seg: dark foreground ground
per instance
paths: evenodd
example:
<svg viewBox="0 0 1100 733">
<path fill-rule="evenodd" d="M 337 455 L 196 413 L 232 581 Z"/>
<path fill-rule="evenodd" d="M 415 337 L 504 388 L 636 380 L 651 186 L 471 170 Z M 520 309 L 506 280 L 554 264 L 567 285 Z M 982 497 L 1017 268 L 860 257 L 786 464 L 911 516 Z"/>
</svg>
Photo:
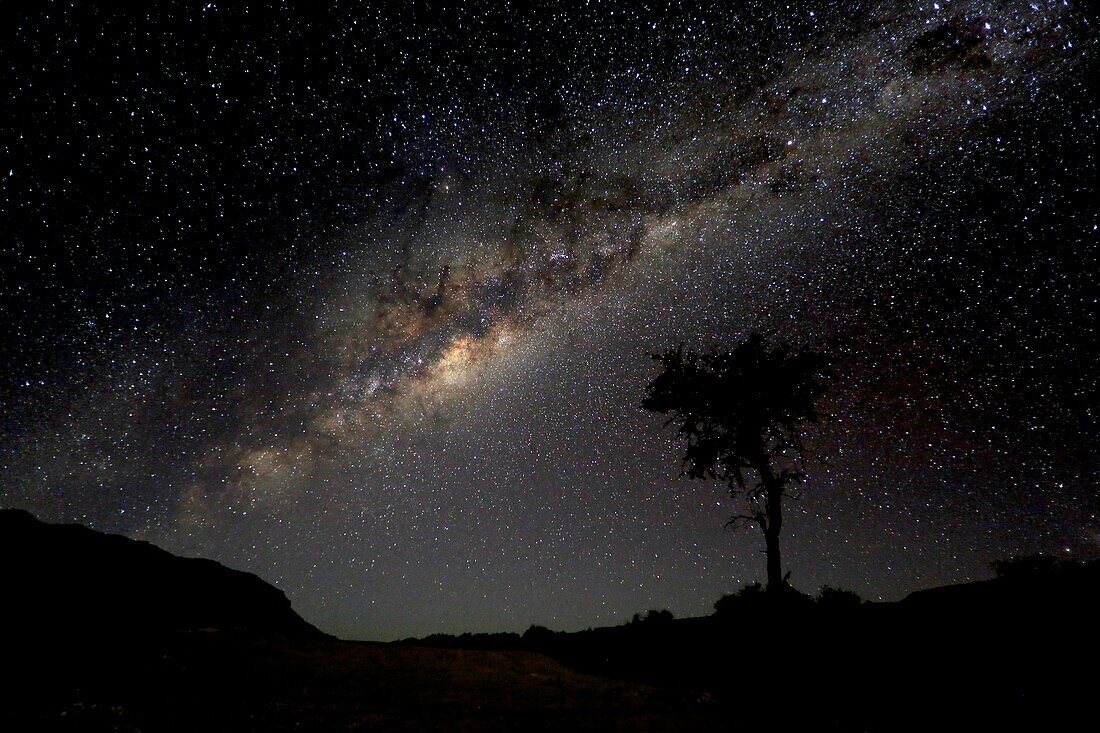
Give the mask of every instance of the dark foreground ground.
<svg viewBox="0 0 1100 733">
<path fill-rule="evenodd" d="M 300 618 L 282 593 L 257 577 L 204 560 L 175 557 L 151 545 L 73 525 L 45 525 L 23 511 L 0 511 L 0 699 L 0 733 L 28 731 L 212 732 L 349 731 L 1041 731 L 1098 730 L 1100 561 L 1071 562 L 1035 557 L 1004 564 L 997 579 L 915 593 L 899 603 L 861 604 L 852 594 L 824 594 L 816 601 L 792 590 L 777 597 L 757 591 L 723 598 L 711 617 L 676 620 L 659 611 L 622 626 L 567 633 L 532 626 L 527 633 L 437 636 L 395 644 L 344 642 L 327 636 Z"/>
<path fill-rule="evenodd" d="M 514 642 L 527 649 L 494 650 L 429 646 L 361 643 L 312 638 L 291 639 L 239 631 L 192 631 L 125 641 L 90 636 L 46 643 L 24 639 L 8 647 L 5 666 L 18 674 L 0 731 L 341 731 L 394 730 L 629 731 L 1047 731 L 1096 730 L 1097 656 L 1097 595 L 1083 586 L 1051 587 L 1040 598 L 1017 598 L 1014 586 L 974 584 L 917 596 L 899 604 L 870 604 L 838 609 L 794 606 L 785 610 L 741 608 L 725 616 L 632 624 L 564 635 L 541 630 L 519 637 L 449 637 L 451 646 Z"/>
<path fill-rule="evenodd" d="M 918 592 L 897 603 L 821 603 L 794 592 L 779 604 L 760 594 L 739 598 L 711 617 L 676 620 L 658 615 L 622 626 L 564 634 L 533 626 L 525 635 L 440 636 L 403 642 L 444 647 L 516 648 L 539 651 L 577 670 L 605 677 L 642 682 L 710 700 L 727 730 L 934 731 L 1041 731 L 1100 730 L 1100 670 L 1100 561 L 1041 565 L 991 580 Z"/>
<path fill-rule="evenodd" d="M 542 655 L 532 653 L 429 649 L 340 641 L 290 641 L 213 632 L 194 632 L 141 643 L 73 643 L 60 648 L 28 643 L 13 659 L 10 648 L 5 667 L 18 671 L 0 725 L 6 731 L 457 731 L 702 731 L 723 729 L 716 704 L 698 695 L 579 674 Z"/>
</svg>

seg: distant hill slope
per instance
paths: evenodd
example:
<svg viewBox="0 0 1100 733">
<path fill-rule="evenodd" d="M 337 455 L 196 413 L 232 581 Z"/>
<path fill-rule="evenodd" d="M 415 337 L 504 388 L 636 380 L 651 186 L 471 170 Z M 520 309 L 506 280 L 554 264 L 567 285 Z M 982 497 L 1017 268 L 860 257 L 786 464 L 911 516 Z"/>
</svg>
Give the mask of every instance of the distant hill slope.
<svg viewBox="0 0 1100 733">
<path fill-rule="evenodd" d="M 23 510 L 0 510 L 0 592 L 5 600 L 0 606 L 0 621 L 5 632 L 79 636 L 96 633 L 124 634 L 206 629 L 228 629 L 278 634 L 287 638 L 322 638 L 326 636 L 295 613 L 284 593 L 252 574 L 230 569 L 210 560 L 177 557 L 149 543 L 99 532 L 77 525 L 45 524 Z"/>
<path fill-rule="evenodd" d="M 1100 604 L 1100 561 L 1094 560 L 1089 562 L 1050 564 L 1049 567 L 1007 574 L 996 578 L 928 589 L 912 593 L 897 604 L 903 610 L 922 614 L 996 613 L 1021 619 L 1062 609 L 1074 609 L 1078 612 L 1086 608 L 1097 609 Z"/>
<path fill-rule="evenodd" d="M 536 653 L 421 649 L 334 640 L 295 615 L 283 593 L 251 574 L 231 570 L 211 561 L 177 557 L 152 545 L 74 525 L 46 525 L 24 511 L 0 510 L 0 642 L 8 677 L 0 706 L 0 731 L 104 731 L 178 733 L 201 731 L 306 731 L 342 733 L 353 730 L 524 731 L 714 731 L 726 729 L 722 712 L 711 700 L 695 695 L 582 675 Z"/>
</svg>

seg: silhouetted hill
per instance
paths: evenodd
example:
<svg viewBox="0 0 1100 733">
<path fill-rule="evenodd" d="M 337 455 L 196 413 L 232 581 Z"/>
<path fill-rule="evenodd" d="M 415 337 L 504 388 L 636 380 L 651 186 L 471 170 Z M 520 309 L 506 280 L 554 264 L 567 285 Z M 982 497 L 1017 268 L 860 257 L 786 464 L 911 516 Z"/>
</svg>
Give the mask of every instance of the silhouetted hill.
<svg viewBox="0 0 1100 733">
<path fill-rule="evenodd" d="M 1055 562 L 1015 572 L 1009 572 L 997 578 L 918 591 L 911 594 L 898 604 L 910 612 L 955 614 L 959 612 L 1016 616 L 1043 613 L 1045 609 L 1070 608 L 1085 608 L 1096 605 L 1100 591 L 1100 561 L 1086 562 Z"/>
<path fill-rule="evenodd" d="M 254 575 L 230 569 L 210 560 L 177 557 L 149 543 L 97 532 L 79 525 L 45 524 L 23 510 L 0 510 L 0 582 L 5 600 L 0 615 L 5 632 L 59 636 L 82 636 L 92 633 L 131 634 L 185 630 L 214 629 L 272 633 L 291 638 L 318 638 L 324 635 L 294 612 L 285 594 Z"/>
<path fill-rule="evenodd" d="M 399 648 L 391 645 L 338 641 L 296 616 L 284 594 L 253 575 L 231 570 L 209 560 L 179 558 L 146 543 L 75 526 L 43 524 L 24 511 L 0 511 L 0 639 L 7 676 L 0 711 L 0 731 L 243 732 L 385 730 L 489 731 L 552 730 L 713 731 L 724 727 L 714 704 L 691 695 L 580 674 L 536 653 Z"/>
</svg>

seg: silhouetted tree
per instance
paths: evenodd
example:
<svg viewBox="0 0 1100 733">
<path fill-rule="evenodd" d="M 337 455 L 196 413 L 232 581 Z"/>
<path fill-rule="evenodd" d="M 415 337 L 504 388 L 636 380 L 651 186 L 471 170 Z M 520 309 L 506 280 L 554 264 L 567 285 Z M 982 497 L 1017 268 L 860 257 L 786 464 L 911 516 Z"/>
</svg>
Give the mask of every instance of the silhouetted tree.
<svg viewBox="0 0 1100 733">
<path fill-rule="evenodd" d="M 785 588 L 779 540 L 783 518 L 783 499 L 790 496 L 788 488 L 804 479 L 806 454 L 801 435 L 805 426 L 818 420 L 817 404 L 831 373 L 822 354 L 808 349 L 770 343 L 763 335 L 754 332 L 731 351 L 715 349 L 705 354 L 681 347 L 652 356 L 664 369 L 647 387 L 643 408 L 669 416 L 667 423 L 674 425 L 687 444 L 683 460 L 683 474 L 695 479 L 716 479 L 726 482 L 732 495 L 744 495 L 748 510 L 729 519 L 730 526 L 744 521 L 758 525 L 764 534 L 767 560 L 767 590 L 772 594 Z M 746 472 L 755 472 L 758 482 L 746 484 Z"/>
</svg>

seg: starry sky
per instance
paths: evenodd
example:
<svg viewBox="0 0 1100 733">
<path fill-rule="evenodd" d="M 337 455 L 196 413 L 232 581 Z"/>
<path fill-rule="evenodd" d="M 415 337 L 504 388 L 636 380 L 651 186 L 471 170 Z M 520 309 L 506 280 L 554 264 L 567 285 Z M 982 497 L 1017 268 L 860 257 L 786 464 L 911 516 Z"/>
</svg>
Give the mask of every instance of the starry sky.
<svg viewBox="0 0 1100 733">
<path fill-rule="evenodd" d="M 698 348 L 727 345 L 754 329 L 829 352 L 837 373 L 808 442 L 831 463 L 814 467 L 785 524 L 785 561 L 795 587 L 842 586 L 887 601 L 923 587 L 989 576 L 990 560 L 1027 552 L 1100 555 L 1097 139 L 1097 12 L 1086 3 L 1055 1 L 745 3 L 491 2 L 412 3 L 398 15 L 389 3 L 166 0 L 136 11 L 124 3 L 43 1 L 0 8 L 0 80 L 6 102 L 0 139 L 0 504 L 145 540 L 256 573 L 285 590 L 304 618 L 341 637 L 383 640 L 439 632 L 522 630 L 535 623 L 566 630 L 621 622 L 650 607 L 703 615 L 720 595 L 764 576 L 760 533 L 722 529 L 737 507 L 721 485 L 680 478 L 676 436 L 639 405 L 655 369 L 647 354 L 684 342 Z"/>
</svg>

